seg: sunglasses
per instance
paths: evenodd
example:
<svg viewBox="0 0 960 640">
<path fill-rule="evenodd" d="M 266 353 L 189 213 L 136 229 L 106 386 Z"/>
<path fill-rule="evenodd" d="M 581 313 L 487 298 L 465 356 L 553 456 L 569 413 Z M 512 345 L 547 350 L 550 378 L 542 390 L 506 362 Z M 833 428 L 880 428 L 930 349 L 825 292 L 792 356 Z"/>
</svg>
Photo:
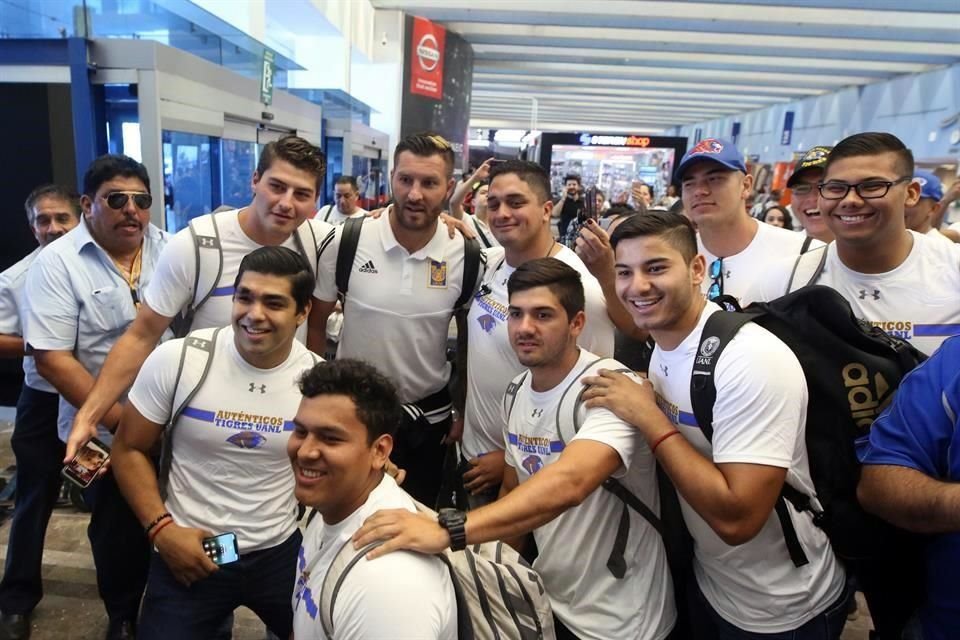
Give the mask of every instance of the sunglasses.
<svg viewBox="0 0 960 640">
<path fill-rule="evenodd" d="M 150 208 L 153 201 L 152 197 L 149 193 L 135 192 L 124 192 L 119 191 L 108 193 L 103 199 L 109 208 L 119 210 L 125 207 L 132 196 L 135 205 L 138 209 L 145 210 Z"/>
<path fill-rule="evenodd" d="M 708 276 L 713 280 L 708 290 L 708 299 L 712 301 L 723 295 L 723 258 L 717 258 L 710 264 Z"/>
</svg>

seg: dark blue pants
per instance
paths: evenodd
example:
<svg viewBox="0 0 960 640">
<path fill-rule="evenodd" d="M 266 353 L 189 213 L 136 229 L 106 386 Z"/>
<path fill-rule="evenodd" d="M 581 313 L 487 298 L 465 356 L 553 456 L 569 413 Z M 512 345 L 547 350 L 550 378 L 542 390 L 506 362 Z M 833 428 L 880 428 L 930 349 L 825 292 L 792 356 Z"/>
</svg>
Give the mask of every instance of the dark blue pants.
<svg viewBox="0 0 960 640">
<path fill-rule="evenodd" d="M 254 611 L 273 633 L 283 640 L 289 638 L 292 631 L 292 598 L 296 575 L 298 554 L 302 537 L 298 529 L 286 541 L 274 547 L 242 555 L 239 561 L 219 567 L 219 571 L 187 587 L 177 581 L 157 552 L 152 554 L 149 577 L 138 633 L 139 640 L 207 640 L 215 636 L 224 618 L 240 606 L 245 606 Z"/>
<path fill-rule="evenodd" d="M 92 515 L 87 531 L 95 562 L 99 594 L 110 619 L 136 621 L 146 581 L 150 557 L 148 541 L 142 527 L 120 492 L 112 472 L 108 472 L 85 490 L 85 498 L 92 507 Z"/>
<path fill-rule="evenodd" d="M 14 430 L 11 442 L 17 465 L 17 481 L 15 507 L 10 529 L 4 573 L 0 588 L 0 610 L 7 614 L 27 614 L 33 610 L 42 598 L 41 566 L 46 529 L 62 483 L 60 475 L 66 445 L 58 438 L 57 425 L 59 398 L 58 394 L 39 391 L 24 385 L 18 400 Z"/>
</svg>

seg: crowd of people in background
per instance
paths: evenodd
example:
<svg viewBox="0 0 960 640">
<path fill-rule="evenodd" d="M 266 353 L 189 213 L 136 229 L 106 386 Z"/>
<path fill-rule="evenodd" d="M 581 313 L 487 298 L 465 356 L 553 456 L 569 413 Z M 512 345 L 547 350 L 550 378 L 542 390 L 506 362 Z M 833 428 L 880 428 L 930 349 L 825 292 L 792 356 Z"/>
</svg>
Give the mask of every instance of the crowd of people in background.
<svg viewBox="0 0 960 640">
<path fill-rule="evenodd" d="M 264 145 L 251 181 L 252 200 L 197 217 L 173 236 L 151 222 L 151 181 L 143 165 L 125 156 L 103 155 L 88 166 L 79 195 L 53 184 L 37 187 L 24 205 L 39 247 L 0 276 L 0 356 L 23 357 L 25 374 L 12 441 L 18 472 L 17 494 L 0 591 L 0 638 L 29 638 L 32 612 L 41 600 L 43 539 L 62 483 L 61 470 L 95 443 L 111 452 L 83 491 L 93 510 L 88 531 L 110 638 L 229 639 L 234 609 L 246 605 L 278 639 L 456 638 L 467 625 L 489 625 L 492 638 L 837 640 L 862 590 L 880 640 L 948 640 L 960 630 L 960 490 L 960 235 L 942 223 L 960 188 L 915 167 L 911 152 L 891 133 L 866 132 L 804 153 L 781 191 L 755 199 L 754 178 L 733 142 L 713 138 L 698 142 L 682 157 L 664 194 L 639 181 L 621 203 L 570 174 L 558 195 L 540 164 L 491 158 L 457 181 L 453 147 L 435 133 L 408 136 L 393 151 L 390 206 L 369 212 L 359 208 L 357 180 L 339 175 L 332 204 L 316 209 L 326 170 L 323 153 L 295 135 Z M 864 561 L 847 555 L 832 511 L 840 502 L 820 485 L 823 464 L 856 467 L 847 500 L 875 527 L 917 542 L 918 556 Z M 779 328 L 729 312 L 743 307 L 769 314 L 790 300 L 834 300 L 827 337 L 846 321 L 857 340 L 799 346 Z M 849 403 L 849 457 L 828 460 L 810 433 L 831 393 Z M 818 353 L 872 347 L 879 362 L 895 361 L 904 378 L 872 375 L 872 363 L 848 362 L 836 379 L 816 376 Z M 531 563 L 496 556 L 465 590 L 449 553 L 478 562 L 481 544 L 505 541 Z M 521 584 L 517 570 L 542 584 L 548 615 L 529 618 L 503 581 Z M 891 594 L 891 575 L 905 593 Z"/>
</svg>

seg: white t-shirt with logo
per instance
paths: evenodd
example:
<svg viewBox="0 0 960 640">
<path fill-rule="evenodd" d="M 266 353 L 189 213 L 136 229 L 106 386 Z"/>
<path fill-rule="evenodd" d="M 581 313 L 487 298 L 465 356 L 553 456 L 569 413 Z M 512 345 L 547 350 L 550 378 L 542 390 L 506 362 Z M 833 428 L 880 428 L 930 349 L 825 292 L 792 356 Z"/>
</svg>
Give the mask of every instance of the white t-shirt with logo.
<svg viewBox="0 0 960 640">
<path fill-rule="evenodd" d="M 600 486 L 581 503 L 534 531 L 539 554 L 533 566 L 542 578 L 555 614 L 575 635 L 586 640 L 636 639 L 653 640 L 667 637 L 676 620 L 672 583 L 661 536 L 644 518 L 629 508 L 630 530 L 625 552 L 626 574 L 621 580 L 614 577 L 606 565 L 615 541 L 624 503 Z M 572 383 L 579 386 L 578 375 L 598 357 L 582 349 L 577 363 L 564 380 L 546 393 L 531 390 L 531 375 L 527 375 L 519 389 L 503 437 L 507 443 L 506 462 L 515 469 L 520 484 L 561 457 L 565 444 L 557 430 L 556 420 L 563 393 Z M 566 441 L 587 440 L 603 443 L 617 452 L 623 464 L 613 476 L 655 512 L 659 513 L 655 460 L 639 432 L 606 409 L 586 409 L 581 405 L 581 429 Z M 565 434 L 574 434 L 572 409 L 569 416 L 559 415 Z M 564 402 L 565 409 L 573 403 Z"/>
<path fill-rule="evenodd" d="M 236 349 L 232 326 L 220 330 L 208 376 L 175 425 L 166 507 L 178 525 L 205 529 L 215 534 L 235 531 L 241 555 L 280 544 L 295 531 L 297 514 L 293 475 L 286 447 L 301 396 L 295 380 L 317 360 L 301 343 L 294 341 L 290 356 L 280 365 L 267 371 L 248 364 Z M 165 425 L 171 414 L 183 338 L 162 344 L 148 356 L 129 393 L 129 401 L 148 421 Z"/>
<path fill-rule="evenodd" d="M 365 218 L 353 264 L 344 309 L 344 321 L 337 352 L 338 358 L 356 358 L 372 364 L 395 383 L 402 402 L 407 403 L 423 399 L 445 388 L 450 378 L 450 366 L 446 358 L 448 327 L 463 286 L 464 238 L 458 234 L 451 240 L 446 226 L 438 222 L 432 239 L 421 249 L 411 254 L 397 242 L 390 224 L 390 212 L 380 218 Z M 337 299 L 336 264 L 343 228 L 341 224 L 325 240 L 319 263 L 317 298 L 329 302 Z M 478 275 L 478 283 L 483 273 L 482 265 Z"/>
<path fill-rule="evenodd" d="M 161 254 L 154 274 L 143 295 L 145 301 L 153 311 L 167 317 L 174 317 L 194 300 L 194 286 L 197 263 L 195 244 L 189 228 L 185 228 L 174 235 L 169 241 Z M 222 273 L 210 297 L 197 311 L 190 330 L 224 326 L 231 322 L 232 299 L 236 277 L 242 260 L 246 255 L 263 246 L 251 239 L 242 229 L 239 222 L 239 210 L 230 210 L 214 214 L 218 229 L 223 258 Z M 333 226 L 319 220 L 308 220 L 303 223 L 312 225 L 317 248 Z M 294 233 L 281 245 L 298 252 Z M 302 342 L 306 342 L 306 323 L 297 331 L 297 338 Z M 312 263 L 315 259 L 316 249 L 305 246 L 307 257 Z M 211 260 L 203 263 L 216 265 L 216 261 Z"/>
<path fill-rule="evenodd" d="M 720 356 L 715 371 L 716 398 L 712 444 L 706 439 L 693 417 L 690 388 L 693 365 L 707 318 L 721 308 L 708 302 L 695 329 L 671 352 L 655 347 L 649 371 L 661 409 L 696 450 L 716 464 L 733 463 L 759 464 L 787 469 L 787 483 L 807 495 L 814 495 L 805 442 L 805 429 L 808 394 L 803 371 L 791 350 L 767 330 L 749 322 L 739 331 Z M 788 502 L 788 509 L 809 564 L 799 568 L 791 561 L 780 523 L 772 510 L 761 531 L 745 544 L 734 546 L 727 545 L 680 495 L 682 513 L 695 543 L 695 574 L 701 590 L 717 614 L 737 627 L 755 633 L 778 633 L 796 629 L 834 603 L 844 587 L 845 575 L 823 531 L 815 526 L 809 514 L 797 512 Z"/>
<path fill-rule="evenodd" d="M 367 215 L 368 211 L 359 207 L 356 210 L 353 214 L 348 215 L 342 214 L 335 204 L 328 204 L 318 210 L 314 217 L 315 220 L 324 222 L 333 226 L 337 226 L 341 224 L 351 217 L 361 217 Z"/>
<path fill-rule="evenodd" d="M 750 244 L 738 254 L 723 257 L 722 263 L 723 279 L 723 294 L 737 297 L 742 307 L 761 299 L 768 288 L 780 291 L 786 290 L 794 265 L 793 260 L 784 259 L 798 257 L 808 236 L 767 224 L 754 222 L 758 227 L 757 232 Z M 698 251 L 706 257 L 707 275 L 701 285 L 705 297 L 714 281 L 709 277 L 712 263 L 719 258 L 708 251 L 698 233 Z M 824 244 L 814 238 L 809 246 L 810 250 Z"/>
<path fill-rule="evenodd" d="M 372 561 L 361 559 L 345 575 L 333 609 L 333 640 L 457 640 L 457 605 L 450 571 L 440 558 L 409 551 L 394 551 Z M 298 640 L 328 640 L 322 629 L 319 607 L 321 589 L 329 568 L 344 544 L 351 544 L 350 539 L 366 518 L 380 509 L 404 509 L 415 512 L 413 500 L 386 474 L 360 508 L 336 525 L 326 525 L 318 514 L 306 529 L 298 558 L 297 580 L 293 592 L 294 637 Z"/>
<path fill-rule="evenodd" d="M 849 301 L 857 315 L 890 334 L 908 340 L 919 350 L 930 356 L 948 336 L 960 334 L 960 245 L 932 240 L 925 235 L 911 231 L 913 246 L 905 261 L 893 270 L 879 274 L 863 274 L 847 268 L 839 258 L 835 243 L 829 244 L 825 268 L 817 283 L 834 288 Z"/>
<path fill-rule="evenodd" d="M 510 344 L 506 325 L 508 299 L 507 280 L 516 269 L 505 262 L 503 248 L 487 249 L 487 273 L 484 279 L 486 286 L 474 300 L 468 314 L 468 387 L 465 410 L 462 452 L 469 459 L 487 452 L 504 449 L 502 434 L 504 426 L 501 408 L 504 391 L 511 380 L 523 370 Z M 611 357 L 613 353 L 615 328 L 607 313 L 605 300 L 601 286 L 577 255 L 564 246 L 554 257 L 578 271 L 581 275 L 585 293 L 586 324 L 578 342 L 581 347 L 599 355 Z"/>
</svg>

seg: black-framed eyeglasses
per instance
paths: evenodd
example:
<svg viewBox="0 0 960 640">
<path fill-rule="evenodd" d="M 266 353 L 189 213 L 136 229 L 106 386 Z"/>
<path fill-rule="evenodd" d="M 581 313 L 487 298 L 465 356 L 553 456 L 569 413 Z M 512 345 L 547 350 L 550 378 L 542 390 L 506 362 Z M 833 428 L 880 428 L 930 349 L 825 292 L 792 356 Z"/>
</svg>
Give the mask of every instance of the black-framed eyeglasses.
<svg viewBox="0 0 960 640">
<path fill-rule="evenodd" d="M 153 202 L 152 195 L 148 193 L 128 191 L 117 191 L 106 194 L 103 199 L 109 208 L 119 210 L 125 207 L 132 196 L 135 205 L 138 209 L 145 210 L 150 208 Z"/>
<path fill-rule="evenodd" d="M 708 275 L 713 280 L 708 290 L 708 299 L 712 301 L 723 295 L 723 289 L 724 285 L 723 278 L 723 258 L 716 258 L 710 265 Z"/>
<path fill-rule="evenodd" d="M 818 185 L 820 196 L 828 200 L 841 200 L 845 198 L 851 189 L 854 189 L 859 197 L 865 200 L 883 198 L 893 186 L 913 180 L 912 176 L 905 176 L 893 181 L 872 180 L 854 184 L 833 181 L 820 183 Z"/>
<path fill-rule="evenodd" d="M 800 196 L 802 197 L 808 195 L 814 191 L 819 185 L 813 184 L 797 184 L 791 188 L 792 194 L 796 196 Z"/>
</svg>

